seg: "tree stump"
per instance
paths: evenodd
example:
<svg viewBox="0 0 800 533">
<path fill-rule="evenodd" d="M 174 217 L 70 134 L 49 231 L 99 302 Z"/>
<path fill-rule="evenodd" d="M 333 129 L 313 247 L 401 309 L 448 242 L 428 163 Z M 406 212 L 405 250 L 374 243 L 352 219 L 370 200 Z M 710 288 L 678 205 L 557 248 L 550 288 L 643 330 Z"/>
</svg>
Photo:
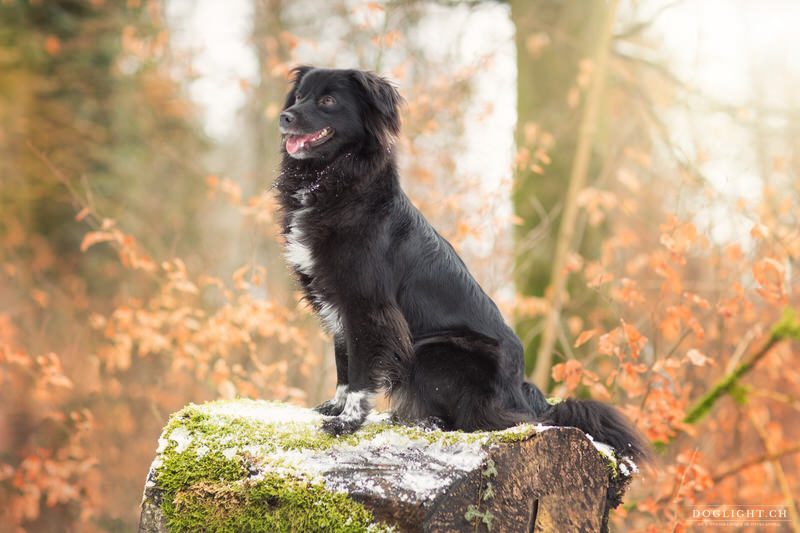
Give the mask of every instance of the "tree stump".
<svg viewBox="0 0 800 533">
<path fill-rule="evenodd" d="M 239 400 L 188 406 L 173 416 L 159 440 L 157 455 L 146 481 L 139 532 L 194 531 L 350 531 L 501 532 L 606 531 L 609 510 L 618 505 L 636 467 L 627 459 L 618 460 L 608 446 L 597 443 L 578 429 L 522 425 L 502 431 L 462 433 L 393 424 L 387 414 L 371 414 L 363 427 L 353 435 L 332 438 L 320 431 L 321 415 L 296 406 L 261 401 Z"/>
</svg>

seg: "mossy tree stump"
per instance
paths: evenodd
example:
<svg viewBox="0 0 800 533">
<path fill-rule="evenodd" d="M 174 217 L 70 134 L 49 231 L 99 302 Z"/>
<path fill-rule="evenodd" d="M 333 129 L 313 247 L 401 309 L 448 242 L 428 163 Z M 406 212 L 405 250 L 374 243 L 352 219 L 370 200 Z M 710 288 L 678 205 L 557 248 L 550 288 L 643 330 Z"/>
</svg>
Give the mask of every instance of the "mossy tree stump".
<svg viewBox="0 0 800 533">
<path fill-rule="evenodd" d="M 284 404 L 240 400 L 188 406 L 173 416 L 159 440 L 157 456 L 146 480 L 139 533 L 175 531 L 289 531 L 306 532 L 407 531 L 456 532 L 605 531 L 609 510 L 618 505 L 636 467 L 628 459 L 617 460 L 610 448 L 594 441 L 578 429 L 522 425 L 504 431 L 471 433 L 449 432 L 392 424 L 386 414 L 372 414 L 357 434 L 335 438 L 319 431 L 322 417 L 309 410 Z"/>
</svg>

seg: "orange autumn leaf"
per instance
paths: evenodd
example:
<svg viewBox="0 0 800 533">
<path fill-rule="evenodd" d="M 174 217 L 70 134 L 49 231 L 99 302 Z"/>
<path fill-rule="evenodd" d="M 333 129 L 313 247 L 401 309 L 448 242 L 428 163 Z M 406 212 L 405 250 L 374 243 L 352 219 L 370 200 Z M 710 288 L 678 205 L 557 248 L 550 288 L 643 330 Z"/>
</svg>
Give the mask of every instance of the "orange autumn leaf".
<svg viewBox="0 0 800 533">
<path fill-rule="evenodd" d="M 50 35 L 46 37 L 44 45 L 45 50 L 52 56 L 56 56 L 60 53 L 61 49 L 61 42 L 59 38 L 54 35 Z"/>
<path fill-rule="evenodd" d="M 733 263 L 738 261 L 743 258 L 743 255 L 740 244 L 729 244 L 724 248 L 724 252 L 725 258 L 728 262 Z"/>
<path fill-rule="evenodd" d="M 693 365 L 698 366 L 704 366 L 707 364 L 712 365 L 716 365 L 714 361 L 703 354 L 703 353 L 696 349 L 690 349 L 687 353 L 687 358 Z"/>
<path fill-rule="evenodd" d="M 109 241 L 114 239 L 114 235 L 112 233 L 105 231 L 93 231 L 95 232 L 90 232 L 84 235 L 80 247 L 80 251 L 84 252 L 90 247 L 98 243 L 103 242 Z"/>
<path fill-rule="evenodd" d="M 636 327 L 631 324 L 627 323 L 623 320 L 622 323 L 624 332 L 626 336 L 631 355 L 635 360 L 638 359 L 640 353 L 646 344 L 648 339 L 638 331 Z"/>
<path fill-rule="evenodd" d="M 582 375 L 582 366 L 580 362 L 571 358 L 565 363 L 561 363 L 554 365 L 551 371 L 551 375 L 555 381 L 564 382 L 568 390 L 570 391 L 574 390 L 580 382 Z"/>
<path fill-rule="evenodd" d="M 705 337 L 705 331 L 698 320 L 694 317 L 690 317 L 686 322 L 690 329 L 692 329 L 698 340 L 702 341 Z"/>
<path fill-rule="evenodd" d="M 90 214 L 90 209 L 87 207 L 85 207 L 75 215 L 75 220 L 78 221 L 82 221 L 86 216 Z"/>
<path fill-rule="evenodd" d="M 619 338 L 622 333 L 621 329 L 618 327 L 599 337 L 597 350 L 600 353 L 607 355 L 615 355 L 620 356 L 621 354 L 619 347 Z"/>
<path fill-rule="evenodd" d="M 584 344 L 595 335 L 600 331 L 597 329 L 587 330 L 582 332 L 578 337 L 573 346 L 576 348 Z"/>
<path fill-rule="evenodd" d="M 685 306 L 668 306 L 666 316 L 659 324 L 659 328 L 667 339 L 672 340 L 676 339 L 680 329 L 681 323 L 685 323 L 691 327 L 697 335 L 702 335 L 700 332 L 703 328 L 698 328 L 699 324 L 693 317 L 689 308 Z"/>
<path fill-rule="evenodd" d="M 688 292 L 683 292 L 683 296 L 690 300 L 693 303 L 704 309 L 709 309 L 710 305 L 708 301 L 700 296 L 696 294 Z"/>
<path fill-rule="evenodd" d="M 645 299 L 643 294 L 636 286 L 636 282 L 628 278 L 622 278 L 621 281 L 622 286 L 614 291 L 613 292 L 613 297 L 628 305 L 628 307 L 632 307 L 637 303 L 644 303 Z"/>
<path fill-rule="evenodd" d="M 680 330 L 680 320 L 679 316 L 673 313 L 670 313 L 660 322 L 658 327 L 664 337 L 670 340 L 676 339 Z"/>
<path fill-rule="evenodd" d="M 635 397 L 644 393 L 645 387 L 639 375 L 647 370 L 647 367 L 643 365 L 635 365 L 631 363 L 622 363 L 620 366 L 620 371 L 617 376 L 617 385 L 621 388 L 626 391 L 629 397 Z"/>
<path fill-rule="evenodd" d="M 787 301 L 784 289 L 784 280 L 786 269 L 783 263 L 771 257 L 766 257 L 754 263 L 752 267 L 753 278 L 761 285 L 756 291 L 770 303 L 774 305 L 780 304 L 785 305 Z"/>
<path fill-rule="evenodd" d="M 683 291 L 683 283 L 677 271 L 666 264 L 666 262 L 660 262 L 655 265 L 654 269 L 657 274 L 665 278 L 665 280 L 662 286 L 662 292 L 672 292 L 676 294 L 681 294 Z"/>
<path fill-rule="evenodd" d="M 753 239 L 760 239 L 765 238 L 769 233 L 769 229 L 763 224 L 756 222 L 750 231 L 750 234 Z"/>
</svg>

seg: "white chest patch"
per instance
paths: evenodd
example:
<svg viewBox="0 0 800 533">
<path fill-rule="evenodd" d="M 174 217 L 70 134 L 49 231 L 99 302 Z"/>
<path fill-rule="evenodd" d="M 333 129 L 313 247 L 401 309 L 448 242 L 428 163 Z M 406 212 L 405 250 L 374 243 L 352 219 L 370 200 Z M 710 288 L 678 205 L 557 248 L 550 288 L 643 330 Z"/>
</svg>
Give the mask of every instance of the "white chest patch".
<svg viewBox="0 0 800 533">
<path fill-rule="evenodd" d="M 310 277 L 314 277 L 315 263 L 311 247 L 308 242 L 306 231 L 306 217 L 312 211 L 312 207 L 304 207 L 293 214 L 286 237 L 285 256 L 288 262 L 299 272 Z M 309 295 L 311 299 L 318 307 L 318 313 L 324 326 L 331 334 L 338 334 L 343 328 L 341 317 L 335 306 L 320 294 L 312 291 Z"/>
<path fill-rule="evenodd" d="M 310 246 L 308 244 L 304 226 L 305 218 L 312 208 L 305 208 L 299 210 L 293 215 L 290 226 L 290 230 L 286 236 L 286 245 L 285 256 L 288 262 L 301 273 L 311 276 L 313 269 L 313 258 Z"/>
<path fill-rule="evenodd" d="M 343 330 L 342 321 L 338 311 L 334 305 L 322 300 L 319 314 L 322 321 L 327 330 L 334 334 L 337 334 Z"/>
</svg>

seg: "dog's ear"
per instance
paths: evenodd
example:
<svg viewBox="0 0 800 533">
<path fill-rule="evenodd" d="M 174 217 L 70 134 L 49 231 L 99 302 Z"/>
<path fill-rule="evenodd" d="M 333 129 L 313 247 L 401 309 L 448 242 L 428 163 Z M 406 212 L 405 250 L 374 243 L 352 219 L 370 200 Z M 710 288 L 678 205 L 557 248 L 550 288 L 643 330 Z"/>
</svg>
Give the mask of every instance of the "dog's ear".
<svg viewBox="0 0 800 533">
<path fill-rule="evenodd" d="M 352 71 L 352 76 L 357 90 L 361 93 L 364 110 L 364 124 L 368 134 L 377 139 L 381 146 L 387 149 L 391 147 L 400 130 L 400 110 L 403 100 L 396 88 L 387 80 L 371 72 L 365 71 Z"/>
<path fill-rule="evenodd" d="M 314 67 L 307 65 L 301 65 L 295 67 L 290 70 L 290 76 L 291 74 L 290 82 L 292 86 L 286 97 L 283 109 L 286 109 L 294 105 L 296 96 L 297 90 L 302 79 L 309 71 L 313 70 Z"/>
</svg>

